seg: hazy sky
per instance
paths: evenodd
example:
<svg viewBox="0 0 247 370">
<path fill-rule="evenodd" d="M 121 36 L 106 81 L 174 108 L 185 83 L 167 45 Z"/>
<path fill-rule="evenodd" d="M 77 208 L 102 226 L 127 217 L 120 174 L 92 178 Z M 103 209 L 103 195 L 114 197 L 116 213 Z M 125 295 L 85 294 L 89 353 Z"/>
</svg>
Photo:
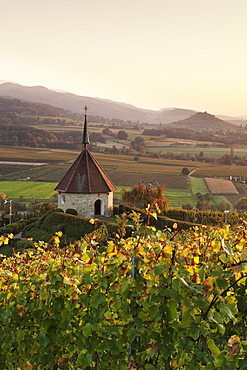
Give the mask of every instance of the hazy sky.
<svg viewBox="0 0 247 370">
<path fill-rule="evenodd" d="M 53 89 L 59 89 L 81 95 L 104 98 L 129 103 L 139 107 L 156 110 L 169 107 L 189 108 L 214 114 L 239 115 L 247 115 L 247 0 L 48 0 L 0 0 L 0 79 L 13 81 L 28 86 L 40 85 Z"/>
</svg>

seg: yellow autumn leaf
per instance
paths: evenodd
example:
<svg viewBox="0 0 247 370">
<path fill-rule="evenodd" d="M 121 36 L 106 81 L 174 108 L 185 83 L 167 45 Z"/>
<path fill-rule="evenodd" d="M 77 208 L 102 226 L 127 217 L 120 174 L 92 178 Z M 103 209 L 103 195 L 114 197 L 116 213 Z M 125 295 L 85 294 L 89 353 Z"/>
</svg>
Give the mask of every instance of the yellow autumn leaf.
<svg viewBox="0 0 247 370">
<path fill-rule="evenodd" d="M 54 243 L 59 244 L 60 242 L 60 240 L 58 236 L 55 236 L 53 237 Z"/>
<path fill-rule="evenodd" d="M 173 247 L 169 244 L 168 244 L 164 247 L 163 251 L 164 249 L 164 252 L 171 255 L 173 250 Z"/>
<path fill-rule="evenodd" d="M 194 267 L 192 266 L 187 266 L 186 269 L 191 275 L 195 272 Z"/>
<path fill-rule="evenodd" d="M 90 260 L 90 256 L 89 258 L 88 254 L 84 254 L 82 257 L 82 261 L 86 263 Z"/>
<path fill-rule="evenodd" d="M 157 213 L 156 212 L 152 212 L 149 214 L 157 220 Z"/>
<path fill-rule="evenodd" d="M 65 276 L 64 276 L 63 280 L 64 284 L 69 285 L 73 286 L 71 285 L 73 285 L 73 281 L 71 281 L 71 279 Z"/>
<path fill-rule="evenodd" d="M 113 256 L 117 254 L 117 252 L 115 248 L 111 251 L 113 252 L 108 253 L 109 258 L 111 256 Z"/>
<path fill-rule="evenodd" d="M 149 273 L 146 273 L 142 276 L 147 280 L 153 279 L 153 275 L 150 271 Z"/>
<path fill-rule="evenodd" d="M 195 256 L 194 259 L 195 264 L 198 264 L 199 262 L 199 256 Z"/>
<path fill-rule="evenodd" d="M 108 246 L 106 252 L 108 253 L 112 252 L 115 247 L 115 245 L 113 241 L 108 241 Z"/>
<path fill-rule="evenodd" d="M 63 234 L 62 231 L 58 231 L 57 233 L 56 231 L 56 235 L 59 237 L 62 237 Z"/>
</svg>

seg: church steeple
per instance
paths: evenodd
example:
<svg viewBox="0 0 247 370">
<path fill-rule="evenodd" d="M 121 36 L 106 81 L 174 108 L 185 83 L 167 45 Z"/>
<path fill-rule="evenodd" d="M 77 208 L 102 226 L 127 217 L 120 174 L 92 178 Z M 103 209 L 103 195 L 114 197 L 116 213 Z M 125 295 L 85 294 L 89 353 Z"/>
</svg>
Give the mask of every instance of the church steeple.
<svg viewBox="0 0 247 370">
<path fill-rule="evenodd" d="M 87 149 L 89 142 L 89 138 L 87 126 L 87 110 L 88 108 L 85 104 L 84 110 L 85 110 L 84 127 L 83 133 L 82 144 L 84 145 L 84 149 Z"/>
</svg>

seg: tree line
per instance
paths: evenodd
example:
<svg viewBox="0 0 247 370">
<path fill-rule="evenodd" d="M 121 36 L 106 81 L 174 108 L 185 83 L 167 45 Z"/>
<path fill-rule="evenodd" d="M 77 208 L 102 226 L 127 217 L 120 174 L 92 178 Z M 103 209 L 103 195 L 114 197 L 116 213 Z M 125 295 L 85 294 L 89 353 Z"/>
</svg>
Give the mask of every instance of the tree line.
<svg viewBox="0 0 247 370">
<path fill-rule="evenodd" d="M 235 132 L 229 131 L 224 132 L 222 131 L 197 131 L 192 129 L 184 128 L 172 128 L 171 127 L 167 128 L 157 129 L 153 128 L 149 129 L 145 129 L 142 134 L 143 135 L 153 136 L 157 141 L 157 137 L 162 136 L 174 138 L 187 139 L 201 141 L 209 141 L 215 143 L 219 143 L 227 145 L 237 144 L 240 145 L 246 145 L 247 139 L 247 133 L 245 128 L 239 128 L 239 131 Z M 241 135 L 239 134 L 241 130 Z"/>
</svg>

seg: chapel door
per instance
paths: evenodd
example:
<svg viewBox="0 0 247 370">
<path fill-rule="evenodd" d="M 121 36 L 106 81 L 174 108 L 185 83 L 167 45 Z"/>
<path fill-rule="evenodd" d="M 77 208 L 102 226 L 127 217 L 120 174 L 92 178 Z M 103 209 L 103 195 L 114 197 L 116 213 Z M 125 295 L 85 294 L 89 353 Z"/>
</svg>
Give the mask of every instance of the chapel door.
<svg viewBox="0 0 247 370">
<path fill-rule="evenodd" d="M 99 199 L 97 199 L 94 204 L 94 214 L 97 215 L 101 215 L 101 200 Z"/>
</svg>

